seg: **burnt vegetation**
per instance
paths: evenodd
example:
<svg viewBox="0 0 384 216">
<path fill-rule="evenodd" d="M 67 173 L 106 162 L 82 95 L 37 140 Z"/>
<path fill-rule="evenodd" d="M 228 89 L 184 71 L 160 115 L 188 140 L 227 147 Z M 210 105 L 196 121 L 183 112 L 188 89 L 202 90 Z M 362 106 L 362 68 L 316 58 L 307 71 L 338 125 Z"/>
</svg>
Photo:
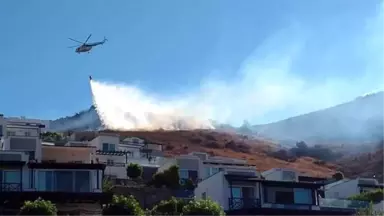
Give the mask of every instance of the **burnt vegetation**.
<svg viewBox="0 0 384 216">
<path fill-rule="evenodd" d="M 269 155 L 279 159 L 291 162 L 296 160 L 297 158 L 304 157 L 311 157 L 317 159 L 314 163 L 319 164 L 317 165 L 322 165 L 326 164 L 327 161 L 334 161 L 338 159 L 344 155 L 342 153 L 334 152 L 329 148 L 320 145 L 308 146 L 304 141 L 300 141 L 296 143 L 296 147 L 294 147 L 290 149 L 281 149 L 277 151 L 269 153 Z"/>
</svg>

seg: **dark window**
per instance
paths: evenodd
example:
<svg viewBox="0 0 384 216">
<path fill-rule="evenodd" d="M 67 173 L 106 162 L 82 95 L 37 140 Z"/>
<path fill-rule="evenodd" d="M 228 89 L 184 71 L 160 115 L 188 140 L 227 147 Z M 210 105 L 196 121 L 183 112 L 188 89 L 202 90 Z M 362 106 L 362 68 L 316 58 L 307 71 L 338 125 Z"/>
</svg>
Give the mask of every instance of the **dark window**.
<svg viewBox="0 0 384 216">
<path fill-rule="evenodd" d="M 30 151 L 28 152 L 29 156 L 29 160 L 34 160 L 35 158 L 35 151 Z"/>
<path fill-rule="evenodd" d="M 3 136 L 3 125 L 0 125 L 0 137 Z"/>
<path fill-rule="evenodd" d="M 286 192 L 280 191 L 276 191 L 275 194 L 275 203 L 280 204 L 294 204 L 294 193 L 292 192 Z"/>
<path fill-rule="evenodd" d="M 59 191 L 68 192 L 72 192 L 73 190 L 73 172 L 71 171 L 55 171 L 56 177 L 55 175 L 56 190 Z"/>
<path fill-rule="evenodd" d="M 75 192 L 90 192 L 90 172 L 88 171 L 76 171 L 75 174 Z"/>
</svg>

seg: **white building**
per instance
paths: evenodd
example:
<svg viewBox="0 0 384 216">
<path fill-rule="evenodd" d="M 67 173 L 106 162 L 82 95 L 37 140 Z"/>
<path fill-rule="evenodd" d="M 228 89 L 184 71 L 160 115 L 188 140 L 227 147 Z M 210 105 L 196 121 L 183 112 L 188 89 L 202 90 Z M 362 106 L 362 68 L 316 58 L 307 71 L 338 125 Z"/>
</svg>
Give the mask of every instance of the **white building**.
<svg viewBox="0 0 384 216">
<path fill-rule="evenodd" d="M 2 132 L 1 142 L 0 157 L 1 166 L 0 169 L 0 179 L 1 191 L 16 192 L 26 192 L 30 191 L 39 192 L 59 192 L 76 193 L 83 192 L 102 193 L 102 178 L 105 165 L 92 163 L 90 154 L 93 150 L 86 150 L 85 157 L 81 158 L 80 163 L 74 163 L 67 160 L 58 162 L 51 160 L 47 161 L 46 158 L 58 158 L 67 151 L 60 150 L 52 151 L 45 155 L 41 153 L 45 152 L 40 137 L 41 129 L 43 125 L 29 121 L 25 122 L 6 119 L 0 115 L 0 128 Z M 82 148 L 70 148 L 70 153 L 67 155 L 76 155 Z"/>
<path fill-rule="evenodd" d="M 186 155 L 181 155 L 172 160 L 170 160 L 165 164 L 159 168 L 159 172 L 160 171 L 164 170 L 173 165 L 179 165 L 179 173 L 180 179 L 189 179 L 196 180 L 200 181 L 209 177 L 220 171 L 224 170 L 231 173 L 236 174 L 243 175 L 241 174 L 256 176 L 261 175 L 256 171 L 256 167 L 250 165 L 244 160 L 215 156 L 210 156 L 206 153 L 200 152 L 193 152 Z"/>
<path fill-rule="evenodd" d="M 376 179 L 366 178 L 359 178 L 355 179 L 343 179 L 332 183 L 327 185 L 325 185 L 325 197 L 327 198 L 340 199 L 347 199 L 351 197 L 352 196 L 359 194 L 363 192 L 372 191 L 381 188 L 382 190 L 383 186 L 383 185 L 379 183 Z"/>
<path fill-rule="evenodd" d="M 151 178 L 152 176 L 164 161 L 162 149 L 162 145 L 160 144 L 146 142 L 145 140 L 135 137 L 129 137 L 121 141 L 118 134 L 99 132 L 95 138 L 90 141 L 82 142 L 96 148 L 95 162 L 106 164 L 105 175 L 111 178 L 120 179 L 127 179 L 126 167 L 131 163 L 136 163 L 143 167 L 143 178 L 146 179 Z M 73 138 L 77 136 L 74 133 L 69 143 L 75 142 Z"/>
<path fill-rule="evenodd" d="M 195 196 L 198 198 L 202 198 L 209 197 L 218 202 L 223 206 L 224 210 L 252 209 L 263 208 L 269 208 L 274 209 L 278 208 L 310 210 L 320 210 L 320 207 L 318 206 L 317 191 L 323 184 L 283 180 L 276 177 L 274 180 L 267 180 L 260 177 L 249 175 L 234 175 L 225 171 L 221 171 L 199 183 L 197 188 L 195 190 Z M 284 170 L 279 171 L 272 171 L 280 174 L 282 177 Z M 296 173 L 291 174 L 289 175 L 296 175 Z"/>
<path fill-rule="evenodd" d="M 343 200 L 336 206 L 332 206 L 322 205 L 324 201 L 319 195 L 324 185 L 324 181 L 322 179 L 303 176 L 294 170 L 290 169 L 275 168 L 262 173 L 262 178 L 261 176 L 232 174 L 224 170 L 212 175 L 199 183 L 194 192 L 197 198 L 206 198 L 208 197 L 217 202 L 227 211 L 236 211 L 240 214 L 278 214 L 282 215 L 290 213 L 295 214 L 305 214 L 310 215 L 315 211 L 319 214 L 336 214 L 335 211 L 340 213 L 353 211 L 353 207 L 344 204 Z"/>
</svg>

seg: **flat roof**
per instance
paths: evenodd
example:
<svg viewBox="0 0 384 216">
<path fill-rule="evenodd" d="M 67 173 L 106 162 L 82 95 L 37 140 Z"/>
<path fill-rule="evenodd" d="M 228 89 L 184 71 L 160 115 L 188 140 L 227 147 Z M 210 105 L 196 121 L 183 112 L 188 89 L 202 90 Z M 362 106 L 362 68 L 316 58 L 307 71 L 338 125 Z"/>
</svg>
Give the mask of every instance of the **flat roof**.
<svg viewBox="0 0 384 216">
<path fill-rule="evenodd" d="M 104 170 L 106 166 L 105 164 L 97 163 L 72 163 L 44 162 L 31 162 L 33 163 L 28 163 L 28 167 L 32 169 L 76 169 L 95 170 Z"/>
<path fill-rule="evenodd" d="M 319 183 L 301 182 L 283 181 L 279 181 L 267 180 L 252 176 L 232 175 L 228 175 L 228 174 L 224 176 L 227 180 L 231 182 L 236 181 L 257 182 L 259 182 L 264 185 L 267 186 L 273 186 L 280 187 L 278 186 L 284 187 L 282 186 L 295 187 L 314 188 L 319 188 L 325 185 L 323 184 L 325 183 Z"/>
</svg>

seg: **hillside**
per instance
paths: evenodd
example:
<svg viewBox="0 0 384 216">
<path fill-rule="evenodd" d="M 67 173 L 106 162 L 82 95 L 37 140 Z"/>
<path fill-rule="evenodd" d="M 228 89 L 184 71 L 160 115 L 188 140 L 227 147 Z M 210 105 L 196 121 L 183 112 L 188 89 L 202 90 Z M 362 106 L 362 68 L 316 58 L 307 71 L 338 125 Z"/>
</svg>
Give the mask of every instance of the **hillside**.
<svg viewBox="0 0 384 216">
<path fill-rule="evenodd" d="M 337 143 L 341 144 L 345 143 L 349 144 L 372 143 L 382 140 L 383 136 L 383 109 L 384 111 L 383 102 L 384 92 L 377 93 L 358 98 L 350 102 L 342 104 L 322 110 L 294 117 L 273 123 L 248 127 L 248 129 L 259 136 L 279 141 L 283 144 L 293 144 L 297 141 L 302 140 L 309 144 L 320 144 Z"/>
<path fill-rule="evenodd" d="M 323 177 L 332 175 L 336 171 L 336 166 L 330 164 L 326 165 L 319 165 L 315 164 L 316 159 L 308 158 L 301 158 L 293 162 L 289 162 L 277 159 L 268 155 L 268 153 L 275 149 L 276 146 L 272 143 L 249 138 L 245 136 L 208 130 L 196 130 L 192 131 L 155 131 L 151 132 L 145 131 L 135 131 L 119 132 L 122 138 L 129 136 L 139 137 L 149 141 L 164 144 L 163 148 L 167 156 L 174 156 L 182 154 L 186 154 L 195 151 L 206 152 L 212 155 L 228 157 L 247 160 L 251 164 L 256 165 L 258 170 L 263 171 L 273 168 L 280 167 L 292 168 L 312 176 L 319 176 Z M 95 132 L 82 132 L 79 136 L 80 139 L 90 139 L 95 136 Z"/>
<path fill-rule="evenodd" d="M 340 170 L 347 176 L 352 177 L 358 177 L 358 176 L 370 178 L 374 177 L 378 179 L 381 183 L 384 181 L 383 172 L 383 163 L 384 165 L 383 156 L 384 154 L 383 150 L 383 146 L 380 147 L 382 148 L 372 153 L 365 153 L 358 155 L 346 158 L 344 158 L 336 163 L 340 166 Z"/>
</svg>

